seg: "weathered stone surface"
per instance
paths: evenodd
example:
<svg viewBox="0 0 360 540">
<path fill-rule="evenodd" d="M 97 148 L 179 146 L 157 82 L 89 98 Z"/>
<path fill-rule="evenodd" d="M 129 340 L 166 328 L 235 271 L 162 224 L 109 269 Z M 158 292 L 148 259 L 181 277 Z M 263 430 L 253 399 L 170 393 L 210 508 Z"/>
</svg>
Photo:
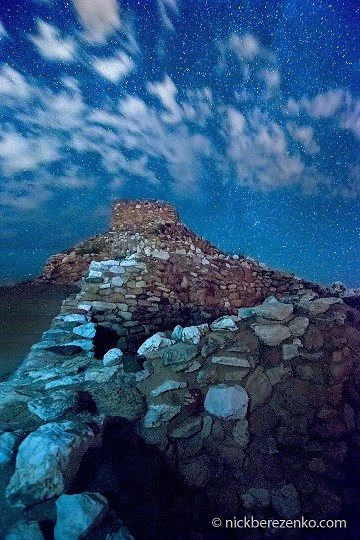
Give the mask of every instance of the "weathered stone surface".
<svg viewBox="0 0 360 540">
<path fill-rule="evenodd" d="M 303 310 L 311 315 L 316 315 L 324 313 L 328 310 L 331 305 L 341 303 L 344 301 L 341 298 L 327 297 L 324 298 L 320 298 L 312 300 L 301 300 L 299 304 L 302 310 Z"/>
<path fill-rule="evenodd" d="M 180 364 L 185 363 L 190 361 L 197 356 L 198 352 L 197 346 L 193 344 L 189 343 L 177 343 L 170 346 L 165 349 L 163 354 L 164 362 L 165 366 L 172 364 Z"/>
<path fill-rule="evenodd" d="M 54 420 L 75 409 L 77 402 L 77 393 L 71 390 L 62 389 L 47 394 L 43 397 L 37 398 L 28 402 L 29 411 L 38 416 L 41 420 L 48 421 Z"/>
<path fill-rule="evenodd" d="M 269 380 L 271 385 L 273 386 L 275 385 L 282 380 L 286 378 L 288 378 L 292 375 L 292 371 L 290 367 L 285 367 L 282 363 L 275 366 L 266 370 L 266 375 Z"/>
<path fill-rule="evenodd" d="M 105 497 L 98 493 L 85 492 L 85 493 L 69 495 L 62 495 L 56 500 L 57 515 L 57 519 L 54 531 L 54 540 L 79 540 L 85 537 L 91 529 L 102 522 L 108 510 L 108 503 Z"/>
<path fill-rule="evenodd" d="M 242 368 L 250 368 L 250 364 L 248 360 L 244 358 L 241 358 L 229 356 L 215 356 L 211 358 L 211 362 L 215 364 L 221 364 L 221 365 L 237 367 Z"/>
<path fill-rule="evenodd" d="M 238 331 L 238 328 L 232 317 L 228 316 L 224 316 L 217 319 L 210 324 L 210 328 L 215 331 L 220 330 Z"/>
<path fill-rule="evenodd" d="M 226 420 L 235 419 L 241 419 L 245 417 L 247 412 L 249 398 L 245 389 L 237 385 L 231 386 L 221 384 L 219 385 L 210 387 L 206 395 L 204 406 L 207 411 L 215 416 Z"/>
<path fill-rule="evenodd" d="M 131 421 L 141 418 L 146 414 L 146 400 L 144 395 L 135 387 L 129 384 L 109 381 L 109 383 L 100 387 L 96 384 L 92 383 L 88 383 L 85 387 L 87 389 L 96 405 L 98 414 L 104 414 L 110 416 L 119 416 Z M 113 368 L 104 368 L 108 370 Z"/>
<path fill-rule="evenodd" d="M 175 439 L 182 438 L 186 438 L 191 436 L 198 432 L 202 429 L 202 418 L 199 416 L 187 419 L 173 429 L 171 430 L 170 434 L 171 438 Z"/>
<path fill-rule="evenodd" d="M 239 447 L 243 449 L 246 448 L 249 442 L 249 435 L 248 422 L 246 419 L 242 419 L 237 422 L 234 426 L 232 430 L 232 433 L 236 442 L 238 443 Z"/>
<path fill-rule="evenodd" d="M 209 459 L 205 456 L 199 456 L 201 457 L 192 458 L 181 463 L 179 469 L 181 479 L 188 485 L 192 487 L 199 488 L 203 487 L 208 484 L 211 478 L 212 470 L 211 464 Z"/>
<path fill-rule="evenodd" d="M 277 346 L 283 341 L 291 336 L 291 333 L 288 327 L 283 325 L 278 324 L 270 325 L 256 324 L 251 325 L 254 330 L 257 337 L 265 344 L 271 346 Z"/>
<path fill-rule="evenodd" d="M 187 382 L 168 379 L 161 384 L 150 392 L 152 396 L 156 397 L 166 392 L 173 390 L 175 390 L 188 387 L 187 386 Z"/>
<path fill-rule="evenodd" d="M 123 362 L 123 352 L 118 348 L 112 348 L 106 352 L 103 358 L 103 365 L 106 366 L 112 366 L 120 364 Z"/>
<path fill-rule="evenodd" d="M 300 505 L 299 498 L 297 492 L 295 488 L 292 484 L 287 484 L 278 489 L 272 489 L 270 493 L 271 495 L 271 502 L 279 516 L 284 519 L 292 519 L 299 515 L 300 511 Z"/>
<path fill-rule="evenodd" d="M 159 404 L 157 405 L 149 405 L 145 416 L 143 420 L 143 426 L 146 428 L 152 428 L 159 427 L 166 424 L 180 412 L 182 406 L 172 406 L 164 404 Z"/>
<path fill-rule="evenodd" d="M 42 533 L 38 522 L 34 520 L 28 521 L 24 519 L 20 519 L 19 521 L 14 524 L 5 536 L 5 540 L 44 540 L 44 537 Z"/>
<path fill-rule="evenodd" d="M 109 381 L 113 378 L 116 373 L 122 372 L 122 365 L 108 366 L 98 365 L 100 366 L 96 368 L 89 369 L 85 372 L 84 381 L 87 382 L 91 382 L 104 383 Z"/>
<path fill-rule="evenodd" d="M 266 402 L 272 392 L 272 387 L 269 380 L 264 372 L 264 368 L 259 366 L 249 377 L 246 383 L 245 388 L 249 395 L 250 399 L 250 410 L 252 411 L 258 407 Z"/>
<path fill-rule="evenodd" d="M 268 319 L 278 321 L 282 321 L 287 318 L 292 314 L 293 310 L 293 305 L 279 302 L 275 297 L 270 297 L 265 300 L 263 304 L 256 306 L 252 308 L 254 313 L 259 316 Z"/>
<path fill-rule="evenodd" d="M 108 533 L 105 540 L 135 540 L 135 538 L 134 537 L 123 523 L 122 522 L 117 531 L 117 532 L 112 533 Z"/>
<path fill-rule="evenodd" d="M 324 338 L 322 333 L 314 324 L 310 324 L 305 333 L 302 340 L 303 344 L 308 351 L 315 351 L 321 348 L 324 344 Z"/>
<path fill-rule="evenodd" d="M 196 380 L 197 384 L 202 388 L 215 383 L 217 382 L 218 378 L 217 366 L 215 365 L 211 365 L 199 371 L 197 375 Z"/>
<path fill-rule="evenodd" d="M 162 348 L 168 347 L 176 342 L 175 341 L 167 338 L 165 332 L 158 332 L 146 340 L 139 348 L 137 352 L 140 355 L 146 355 L 151 352 Z"/>
<path fill-rule="evenodd" d="M 21 435 L 16 433 L 10 432 L 5 432 L 0 435 L 0 465 L 2 465 L 10 462 L 13 458 L 17 448 L 21 440 Z"/>
<path fill-rule="evenodd" d="M 288 326 L 293 336 L 296 337 L 304 335 L 304 334 L 306 330 L 309 325 L 309 319 L 306 317 L 296 317 L 291 321 L 290 321 Z"/>
<path fill-rule="evenodd" d="M 238 313 L 238 318 L 241 319 L 247 319 L 255 315 L 254 310 L 252 307 L 242 307 L 244 308 L 239 308 Z"/>
<path fill-rule="evenodd" d="M 86 282 L 89 283 L 99 283 L 103 282 L 103 276 L 101 271 L 95 270 L 90 270 L 87 277 L 85 279 Z"/>
<path fill-rule="evenodd" d="M 299 356 L 299 344 L 298 340 L 294 340 L 292 344 L 283 344 L 282 347 L 282 357 L 284 361 L 289 361 Z M 301 346 L 301 341 L 300 344 Z"/>
<path fill-rule="evenodd" d="M 22 509 L 48 498 L 62 494 L 69 486 L 77 471 L 82 456 L 95 440 L 94 432 L 87 426 L 78 422 L 66 422 L 45 424 L 29 435 L 21 444 L 17 455 L 15 472 L 6 490 L 6 496 L 10 505 Z"/>
<path fill-rule="evenodd" d="M 181 339 L 184 341 L 189 341 L 195 344 L 199 344 L 202 336 L 207 332 L 209 328 L 207 324 L 199 326 L 192 326 L 183 328 L 182 331 Z"/>
<path fill-rule="evenodd" d="M 90 322 L 83 325 L 78 326 L 73 329 L 73 333 L 79 336 L 88 339 L 93 339 L 96 333 L 96 327 L 94 323 Z"/>
<path fill-rule="evenodd" d="M 247 493 L 241 496 L 244 506 L 248 509 L 263 508 L 267 507 L 270 503 L 270 494 L 268 490 L 264 488 L 250 488 Z"/>
</svg>

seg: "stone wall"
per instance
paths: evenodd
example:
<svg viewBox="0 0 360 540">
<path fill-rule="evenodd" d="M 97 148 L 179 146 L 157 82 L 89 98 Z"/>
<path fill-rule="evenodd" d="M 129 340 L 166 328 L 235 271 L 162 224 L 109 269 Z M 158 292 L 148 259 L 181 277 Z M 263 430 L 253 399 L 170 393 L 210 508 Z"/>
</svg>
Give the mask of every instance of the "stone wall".
<svg viewBox="0 0 360 540">
<path fill-rule="evenodd" d="M 262 304 L 191 327 L 180 327 L 142 339 L 137 358 L 117 352 L 95 359 L 96 337 L 103 323 L 94 317 L 101 310 L 117 318 L 109 321 L 129 330 L 135 328 L 108 303 L 85 302 L 81 295 L 69 297 L 51 327 L 33 347 L 24 363 L 11 380 L 0 385 L 0 428 L 3 432 L 0 458 L 9 461 L 14 473 L 5 492 L 10 505 L 21 510 L 21 517 L 34 519 L 30 506 L 37 505 L 36 519 L 46 521 L 48 528 L 56 517 L 51 505 L 75 480 L 84 492 L 95 491 L 108 498 L 112 514 L 124 520 L 137 539 L 167 537 L 165 530 L 207 535 L 210 531 L 212 517 L 232 519 L 251 515 L 256 519 L 331 519 L 348 517 L 349 539 L 357 531 L 355 518 L 360 492 L 358 480 L 360 448 L 360 313 L 334 297 L 320 297 L 311 291 L 278 301 L 270 297 Z M 100 268 L 113 280 L 126 275 L 141 286 L 136 280 L 146 269 L 133 257 L 124 266 L 110 261 Z M 77 467 L 89 446 L 93 447 L 93 461 L 87 463 L 92 472 L 77 480 Z M 124 438 L 133 455 L 118 456 Z M 78 445 L 75 467 L 68 449 L 73 444 Z M 117 431 L 119 416 L 132 424 L 132 435 L 122 422 Z M 159 459 L 166 461 L 168 469 L 159 477 Z M 303 538 L 303 530 L 291 531 L 291 538 Z M 135 433 L 146 445 L 142 454 Z M 16 463 L 11 460 L 23 438 Z M 125 477 L 126 485 L 109 479 Z M 123 505 L 125 489 L 131 505 Z M 134 360 L 145 362 L 134 371 Z M 133 464 L 131 472 L 123 464 L 131 460 Z M 267 538 L 267 532 L 259 531 L 257 538 Z M 109 461 L 101 461 L 106 452 L 110 452 Z M 115 309 L 128 310 L 119 302 Z M 140 501 L 143 489 L 149 496 Z"/>
<path fill-rule="evenodd" d="M 128 230 L 129 231 L 148 231 L 152 228 L 157 232 L 157 226 L 161 223 L 175 224 L 179 222 L 179 217 L 175 207 L 162 201 L 142 200 L 121 200 L 114 203 L 111 214 L 111 222 L 110 226 L 111 230 L 116 231 Z"/>
<path fill-rule="evenodd" d="M 163 246 L 158 239 L 143 241 L 138 252 L 124 259 L 92 262 L 88 274 L 85 278 L 80 296 L 82 303 L 88 305 L 96 322 L 115 330 L 123 337 L 122 348 L 136 349 L 144 335 L 171 328 L 177 324 L 190 325 L 213 319 L 224 314 L 235 314 L 239 307 L 256 305 L 269 295 L 280 296 L 287 294 L 296 294 L 309 287 L 323 295 L 324 289 L 299 279 L 290 274 L 265 269 L 256 262 L 220 254 L 208 255 L 190 242 L 188 251 L 179 238 L 173 241 L 171 250 L 168 242 Z M 166 246 L 167 250 L 159 249 Z"/>
</svg>

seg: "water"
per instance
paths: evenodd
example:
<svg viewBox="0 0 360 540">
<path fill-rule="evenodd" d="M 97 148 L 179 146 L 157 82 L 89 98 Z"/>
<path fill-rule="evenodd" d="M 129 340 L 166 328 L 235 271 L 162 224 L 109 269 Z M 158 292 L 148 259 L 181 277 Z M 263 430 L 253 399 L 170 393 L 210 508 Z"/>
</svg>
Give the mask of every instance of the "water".
<svg viewBox="0 0 360 540">
<path fill-rule="evenodd" d="M 0 287 L 0 381 L 17 368 L 24 358 L 33 344 L 38 341 L 42 333 L 49 328 L 52 320 L 59 312 L 62 300 L 77 289 L 69 286 L 20 284 L 9 287 Z"/>
</svg>

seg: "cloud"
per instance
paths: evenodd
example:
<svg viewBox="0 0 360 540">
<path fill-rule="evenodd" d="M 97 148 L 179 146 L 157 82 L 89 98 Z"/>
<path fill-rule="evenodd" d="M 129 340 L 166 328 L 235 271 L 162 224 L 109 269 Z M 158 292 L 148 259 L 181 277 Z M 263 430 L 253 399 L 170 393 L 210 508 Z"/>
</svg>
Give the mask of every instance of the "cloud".
<svg viewBox="0 0 360 540">
<path fill-rule="evenodd" d="M 85 36 L 88 41 L 95 44 L 104 44 L 110 36 L 120 28 L 121 24 L 118 5 L 116 0 L 72 0 L 79 19 L 85 30 Z"/>
<path fill-rule="evenodd" d="M 9 37 L 9 36 L 2 22 L 0 20 L 0 41 L 4 39 Z"/>
<path fill-rule="evenodd" d="M 165 122 L 174 123 L 180 121 L 182 116 L 181 109 L 176 101 L 177 88 L 171 78 L 167 74 L 162 82 L 150 83 L 147 84 L 148 91 L 158 97 L 161 102 L 163 106 L 168 112 L 162 115 L 162 117 Z"/>
<path fill-rule="evenodd" d="M 319 119 L 324 119 L 329 118 L 333 116 L 338 112 L 343 102 L 344 97 L 346 93 L 341 89 L 336 89 L 334 90 L 330 90 L 326 92 L 320 93 L 315 96 L 311 99 L 305 97 L 301 99 L 300 104 L 312 118 Z"/>
<path fill-rule="evenodd" d="M 247 62 L 248 61 L 253 61 L 256 57 L 260 55 L 261 49 L 259 40 L 251 33 L 247 33 L 241 36 L 233 32 L 230 37 L 229 42 L 229 46 L 232 51 L 235 52 L 239 60 Z"/>
<path fill-rule="evenodd" d="M 3 65 L 0 70 L 0 94 L 3 98 L 1 99 L 8 98 L 11 104 L 15 100 L 13 99 L 27 100 L 30 98 L 31 92 L 31 87 L 26 81 L 22 74 L 17 71 L 13 68 L 7 65 Z"/>
<path fill-rule="evenodd" d="M 174 14 L 177 15 L 179 11 L 178 6 L 176 0 L 157 0 L 158 9 L 159 11 L 160 17 L 164 25 L 167 29 L 171 31 L 175 31 L 175 28 L 171 18 Z"/>
<path fill-rule="evenodd" d="M 39 53 L 46 59 L 54 61 L 71 62 L 75 60 L 76 45 L 73 39 L 61 37 L 59 29 L 52 25 L 42 20 L 37 20 L 38 32 L 38 36 L 29 36 L 30 41 L 32 41 L 38 50 Z"/>
<path fill-rule="evenodd" d="M 5 176 L 10 176 L 19 172 L 35 170 L 40 164 L 50 163 L 60 158 L 56 148 L 56 144 L 51 144 L 55 141 L 46 136 L 32 137 L 26 137 L 19 133 L 13 130 L 9 130 L 4 132 L 1 136 L 0 143 L 0 154 L 2 157 L 2 171 Z"/>
<path fill-rule="evenodd" d="M 119 52 L 117 57 L 96 59 L 93 62 L 93 67 L 101 76 L 114 83 L 118 82 L 128 75 L 128 74 L 134 70 L 135 66 L 134 61 L 127 55 L 123 52 Z"/>
<path fill-rule="evenodd" d="M 305 152 L 309 154 L 315 154 L 320 151 L 320 147 L 314 139 L 314 128 L 311 126 L 299 126 L 296 124 L 288 121 L 287 126 L 288 131 L 294 140 L 298 141 L 302 146 Z"/>
<path fill-rule="evenodd" d="M 353 133 L 354 136 L 360 141 L 360 99 L 353 98 L 350 103 L 348 109 L 341 115 L 339 125 L 341 129 L 345 129 Z"/>
</svg>

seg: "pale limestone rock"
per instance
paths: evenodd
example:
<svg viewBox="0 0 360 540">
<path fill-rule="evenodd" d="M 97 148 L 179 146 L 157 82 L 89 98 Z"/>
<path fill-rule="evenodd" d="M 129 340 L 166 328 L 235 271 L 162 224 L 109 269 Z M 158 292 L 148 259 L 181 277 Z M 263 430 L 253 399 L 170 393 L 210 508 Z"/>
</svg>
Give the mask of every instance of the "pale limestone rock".
<svg viewBox="0 0 360 540">
<path fill-rule="evenodd" d="M 177 381 L 169 379 L 165 381 L 149 393 L 153 396 L 156 397 L 168 391 L 175 390 L 187 387 L 188 384 L 185 382 Z"/>
<path fill-rule="evenodd" d="M 5 432 L 0 435 L 0 465 L 2 465 L 11 462 L 12 459 L 20 442 L 21 438 L 19 434 L 12 432 Z"/>
<path fill-rule="evenodd" d="M 243 368 L 250 368 L 250 364 L 248 360 L 244 358 L 233 357 L 223 356 L 224 357 L 219 356 L 215 356 L 211 358 L 211 362 L 215 364 L 219 364 L 229 366 Z"/>
<path fill-rule="evenodd" d="M 182 337 L 182 334 L 183 330 L 182 326 L 178 325 L 177 325 L 172 332 L 170 338 L 176 341 L 180 341 Z"/>
<path fill-rule="evenodd" d="M 195 358 L 198 353 L 198 349 L 196 345 L 189 343 L 179 342 L 164 349 L 163 357 L 165 366 L 175 364 L 184 364 L 189 362 Z"/>
<path fill-rule="evenodd" d="M 95 270 L 91 270 L 90 268 L 88 275 L 85 279 L 85 282 L 90 283 L 101 283 L 103 280 L 103 276 L 101 271 Z"/>
<path fill-rule="evenodd" d="M 91 339 L 95 337 L 96 331 L 96 327 L 94 323 L 90 322 L 89 323 L 75 327 L 73 330 L 73 333 L 79 336 L 87 339 Z"/>
<path fill-rule="evenodd" d="M 55 388 L 61 386 L 66 386 L 76 384 L 78 384 L 84 381 L 84 374 L 79 374 L 77 375 L 71 376 L 67 376 L 60 379 L 56 379 L 47 383 L 46 382 L 45 389 L 47 390 L 51 388 Z"/>
<path fill-rule="evenodd" d="M 103 365 L 107 367 L 117 365 L 122 363 L 123 361 L 123 352 L 118 348 L 112 348 L 106 352 L 103 358 Z"/>
<path fill-rule="evenodd" d="M 91 382 L 104 383 L 110 381 L 115 374 L 119 372 L 122 373 L 122 365 L 108 366 L 99 366 L 99 367 L 87 370 L 85 373 L 84 380 L 86 382 Z"/>
<path fill-rule="evenodd" d="M 253 312 L 257 315 L 266 319 L 277 321 L 281 321 L 288 318 L 293 312 L 293 305 L 279 302 L 275 297 L 269 297 L 260 305 L 253 308 Z"/>
<path fill-rule="evenodd" d="M 248 395 L 244 388 L 237 385 L 231 386 L 220 384 L 215 386 L 210 387 L 205 398 L 204 407 L 206 411 L 215 416 L 226 420 L 237 419 L 241 419 L 246 416 L 249 399 Z"/>
<path fill-rule="evenodd" d="M 172 406 L 164 404 L 160 404 L 156 405 L 149 405 L 147 412 L 143 420 L 143 427 L 148 428 L 159 427 L 166 424 L 181 411 L 181 406 Z"/>
<path fill-rule="evenodd" d="M 288 326 L 290 330 L 292 335 L 297 337 L 303 335 L 309 325 L 309 319 L 306 317 L 296 317 L 291 321 L 289 322 Z"/>
<path fill-rule="evenodd" d="M 17 455 L 15 472 L 6 490 L 6 498 L 11 506 L 23 509 L 44 500 L 61 494 L 69 488 L 72 481 L 77 472 L 82 456 L 95 440 L 95 435 L 89 427 L 79 422 L 66 421 L 66 422 L 45 424 L 29 435 L 21 444 Z"/>
<path fill-rule="evenodd" d="M 94 527 L 100 524 L 106 515 L 108 510 L 108 503 L 105 497 L 98 493 L 85 492 L 85 493 L 69 495 L 62 495 L 56 500 L 57 515 L 57 519 L 54 531 L 54 540 L 79 540 L 86 537 L 87 533 Z"/>
<path fill-rule="evenodd" d="M 302 345 L 300 341 L 300 345 L 299 345 L 298 340 L 294 340 L 292 344 L 283 344 L 282 347 L 282 357 L 284 361 L 289 361 L 299 356 L 299 346 L 303 346 Z"/>
<path fill-rule="evenodd" d="M 111 278 L 111 285 L 114 287 L 120 287 L 124 284 L 124 280 L 119 276 L 116 276 Z"/>
<path fill-rule="evenodd" d="M 84 323 L 88 322 L 88 316 L 80 314 L 69 314 L 63 316 L 61 315 L 56 317 L 56 319 L 61 319 L 65 322 L 75 322 Z"/>
<path fill-rule="evenodd" d="M 125 273 L 125 269 L 122 266 L 118 265 L 114 265 L 109 268 L 109 272 L 116 274 L 121 274 Z"/>
<path fill-rule="evenodd" d="M 137 352 L 140 355 L 145 355 L 153 351 L 157 350 L 161 348 L 169 347 L 171 345 L 175 344 L 175 341 L 167 338 L 165 332 L 158 332 L 146 340 L 139 348 Z"/>
<path fill-rule="evenodd" d="M 14 524 L 5 536 L 5 540 L 44 540 L 44 537 L 41 531 L 38 521 L 33 520 L 31 521 L 26 521 L 25 519 L 21 519 Z"/>
<path fill-rule="evenodd" d="M 224 330 L 235 331 L 239 330 L 235 322 L 231 316 L 226 315 L 217 319 L 210 324 L 210 328 L 215 331 L 220 330 Z"/>
<path fill-rule="evenodd" d="M 247 319 L 255 315 L 254 310 L 252 307 L 243 307 L 238 310 L 238 318 L 242 320 L 245 319 Z"/>
<path fill-rule="evenodd" d="M 291 336 L 291 333 L 288 327 L 280 324 L 269 325 L 257 324 L 256 323 L 251 325 L 254 330 L 257 337 L 265 344 L 271 346 L 277 346 L 283 341 Z"/>
<path fill-rule="evenodd" d="M 37 398 L 28 402 L 28 407 L 29 411 L 38 416 L 42 421 L 49 421 L 54 420 L 71 411 L 74 410 L 77 403 L 77 393 L 70 390 L 63 389 L 52 392 L 43 397 Z"/>
</svg>

